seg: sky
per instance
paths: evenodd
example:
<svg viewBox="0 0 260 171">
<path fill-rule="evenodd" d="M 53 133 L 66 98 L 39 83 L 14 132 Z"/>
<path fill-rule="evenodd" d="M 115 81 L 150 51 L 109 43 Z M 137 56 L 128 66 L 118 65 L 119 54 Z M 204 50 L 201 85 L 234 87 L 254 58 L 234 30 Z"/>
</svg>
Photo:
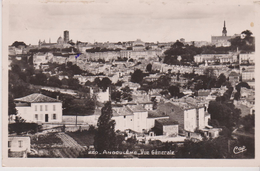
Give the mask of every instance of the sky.
<svg viewBox="0 0 260 171">
<path fill-rule="evenodd" d="M 252 3 L 248 3 L 236 1 L 232 3 L 224 3 L 230 1 L 218 1 L 207 3 L 204 1 L 199 1 L 155 0 L 90 0 L 83 1 L 71 0 L 66 2 L 54 0 L 18 1 L 12 0 L 9 3 L 9 45 L 16 41 L 23 41 L 27 44 L 38 44 L 39 39 L 49 42 L 49 38 L 52 43 L 57 42 L 58 37 L 63 35 L 63 30 L 68 30 L 70 37 L 74 42 L 78 41 L 89 42 L 105 42 L 132 41 L 140 39 L 146 42 L 171 42 L 183 38 L 187 41 L 210 41 L 212 35 L 216 36 L 220 36 L 222 32 L 224 20 L 226 21 L 227 34 L 232 35 L 240 33 L 245 30 L 251 30 L 254 34 L 254 28 L 251 23 L 255 23 L 255 9 Z"/>
</svg>

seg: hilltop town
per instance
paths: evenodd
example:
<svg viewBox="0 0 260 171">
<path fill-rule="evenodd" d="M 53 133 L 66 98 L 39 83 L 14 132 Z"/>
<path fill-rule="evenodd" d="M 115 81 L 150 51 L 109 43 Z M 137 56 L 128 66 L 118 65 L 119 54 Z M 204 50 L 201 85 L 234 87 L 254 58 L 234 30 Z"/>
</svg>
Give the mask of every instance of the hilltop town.
<svg viewBox="0 0 260 171">
<path fill-rule="evenodd" d="M 125 42 L 89 42 L 73 41 L 69 36 L 69 31 L 64 31 L 64 36 L 58 38 L 56 42 L 40 40 L 38 45 L 29 45 L 24 42 L 17 41 L 9 46 L 9 92 L 8 129 L 9 133 L 8 142 L 9 157 L 38 157 L 61 158 L 103 158 L 108 157 L 117 158 L 254 158 L 255 88 L 255 40 L 251 31 L 242 29 L 240 34 L 228 36 L 225 21 L 221 36 L 211 36 L 211 42 L 203 41 L 196 41 L 186 42 L 184 38 L 171 42 L 145 42 L 139 39 Z M 244 151 L 237 151 L 236 147 L 243 147 Z"/>
</svg>

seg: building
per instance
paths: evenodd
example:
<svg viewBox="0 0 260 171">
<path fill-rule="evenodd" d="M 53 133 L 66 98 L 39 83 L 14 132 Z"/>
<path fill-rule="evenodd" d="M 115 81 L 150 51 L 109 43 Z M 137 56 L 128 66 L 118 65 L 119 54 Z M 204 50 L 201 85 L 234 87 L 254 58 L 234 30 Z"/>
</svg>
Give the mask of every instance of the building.
<svg viewBox="0 0 260 171">
<path fill-rule="evenodd" d="M 42 94 L 36 93 L 23 97 L 14 99 L 15 102 L 18 115 L 28 122 L 43 123 L 61 123 L 62 121 L 62 103 L 60 100 L 49 97 Z"/>
<path fill-rule="evenodd" d="M 179 133 L 184 133 L 193 132 L 197 129 L 204 129 L 208 122 L 208 118 L 205 114 L 205 110 L 204 105 L 193 105 L 186 101 L 187 102 L 169 102 L 158 105 L 158 109 L 157 110 L 162 112 L 167 115 L 169 115 L 170 120 L 176 122 L 177 120 L 179 127 Z"/>
<path fill-rule="evenodd" d="M 90 95 L 91 97 L 95 96 L 97 100 L 98 101 L 102 103 L 106 102 L 110 100 L 110 90 L 109 86 L 105 91 L 100 90 L 102 89 L 97 88 L 93 87 L 95 88 L 90 87 Z"/>
<path fill-rule="evenodd" d="M 239 82 L 239 74 L 233 71 L 229 74 L 229 78 L 228 76 L 229 80 L 229 82 L 232 82 L 230 83 L 235 84 Z"/>
<path fill-rule="evenodd" d="M 137 40 L 133 42 L 133 46 L 132 47 L 133 51 L 135 51 L 138 50 L 136 51 L 141 50 L 145 50 L 145 42 L 144 42 L 139 39 L 137 39 Z"/>
<path fill-rule="evenodd" d="M 232 63 L 237 62 L 237 59 L 238 53 L 230 53 L 228 54 L 203 54 L 195 55 L 194 58 L 194 62 L 198 63 L 202 63 L 204 62 L 208 64 L 211 63 L 221 63 L 219 64 L 228 63 Z"/>
<path fill-rule="evenodd" d="M 22 158 L 26 158 L 27 157 L 27 153 L 30 152 L 30 145 L 31 145 L 30 141 L 30 137 L 24 136 L 19 136 L 15 135 L 17 136 L 9 136 L 8 139 L 8 157 Z"/>
<path fill-rule="evenodd" d="M 255 62 L 255 53 L 240 53 L 239 56 L 239 64 L 254 64 Z"/>
<path fill-rule="evenodd" d="M 38 48 L 67 48 L 72 46 L 69 43 L 68 45 L 69 39 L 69 31 L 64 31 L 64 40 L 61 36 L 57 39 L 57 43 L 51 43 L 51 40 L 49 40 L 49 43 L 46 43 L 45 40 L 41 41 L 40 39 L 38 43 Z"/>
<path fill-rule="evenodd" d="M 137 132 L 141 132 L 147 129 L 147 123 L 148 111 L 144 109 L 141 105 L 126 105 L 128 106 L 113 107 L 113 115 L 112 119 L 115 120 L 116 124 L 115 126 L 115 130 L 119 130 L 124 131 L 128 129 L 130 129 Z"/>
<path fill-rule="evenodd" d="M 39 52 L 33 55 L 33 64 L 35 69 L 43 69 L 41 68 L 43 64 L 47 64 L 49 62 L 53 62 L 53 54 L 48 52 L 49 53 L 45 53 Z"/>
<path fill-rule="evenodd" d="M 157 119 L 159 120 L 155 120 L 155 127 L 158 131 L 157 135 L 164 135 L 168 136 L 175 137 L 177 136 L 179 132 L 178 129 L 178 122 L 169 120 L 170 119 Z"/>
<path fill-rule="evenodd" d="M 224 26 L 222 32 L 222 36 L 211 36 L 211 41 L 212 45 L 215 45 L 217 47 L 222 47 L 220 46 L 227 47 L 231 45 L 231 44 L 228 40 L 232 38 L 231 36 L 227 36 L 227 30 L 225 24 L 225 20 L 224 22 Z"/>
<path fill-rule="evenodd" d="M 67 43 L 69 42 L 69 31 L 65 30 L 67 31 L 64 31 L 64 42 Z"/>
<path fill-rule="evenodd" d="M 254 81 L 255 79 L 255 73 L 254 69 L 250 70 L 249 69 L 247 70 L 242 71 L 241 76 L 242 74 L 242 81 Z"/>
</svg>

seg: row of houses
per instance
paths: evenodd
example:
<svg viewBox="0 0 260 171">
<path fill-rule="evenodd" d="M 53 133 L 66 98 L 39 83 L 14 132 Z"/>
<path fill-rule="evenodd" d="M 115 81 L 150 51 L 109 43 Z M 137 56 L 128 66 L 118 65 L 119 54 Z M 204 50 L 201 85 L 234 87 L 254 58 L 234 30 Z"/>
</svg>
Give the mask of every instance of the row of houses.
<svg viewBox="0 0 260 171">
<path fill-rule="evenodd" d="M 115 129 L 123 131 L 127 129 L 133 130 L 137 132 L 141 132 L 145 130 L 149 130 L 155 126 L 155 120 L 166 119 L 178 125 L 178 130 L 189 132 L 194 132 L 196 128 L 201 129 L 207 125 L 209 117 L 205 112 L 205 105 L 198 105 L 189 103 L 186 101 L 180 102 L 172 102 L 162 103 L 158 105 L 158 109 L 152 111 L 152 103 L 147 101 L 148 102 L 117 104 L 113 105 L 113 118 L 116 122 Z M 62 111 L 62 102 L 57 99 L 51 98 L 42 94 L 35 93 L 24 97 L 15 99 L 16 107 L 18 111 L 18 115 L 25 119 L 27 122 L 44 123 L 52 123 L 61 124 L 64 122 L 68 121 L 69 118 L 73 118 L 73 116 L 63 116 Z M 83 124 L 91 124 L 96 125 L 99 117 L 101 113 L 101 108 L 97 108 L 93 115 L 82 117 L 83 121 L 88 121 Z M 170 124 L 167 122 L 168 126 Z M 177 134 L 180 132 L 176 132 Z"/>
<path fill-rule="evenodd" d="M 247 63 L 254 64 L 255 62 L 255 54 L 253 53 L 247 53 L 233 52 L 235 53 L 223 54 L 203 54 L 195 55 L 194 58 L 194 62 L 197 63 L 202 63 L 204 62 L 208 64 L 211 63 L 221 63 L 219 64 L 226 63 L 232 63 L 239 62 L 239 64 Z"/>
</svg>

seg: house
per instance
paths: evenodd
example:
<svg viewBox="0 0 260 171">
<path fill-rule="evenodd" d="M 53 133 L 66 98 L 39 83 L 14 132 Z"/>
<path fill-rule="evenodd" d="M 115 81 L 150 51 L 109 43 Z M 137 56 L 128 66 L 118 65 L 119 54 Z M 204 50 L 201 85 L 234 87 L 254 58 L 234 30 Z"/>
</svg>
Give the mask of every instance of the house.
<svg viewBox="0 0 260 171">
<path fill-rule="evenodd" d="M 43 64 L 47 64 L 48 62 L 52 62 L 53 60 L 53 54 L 51 53 L 43 53 L 39 52 L 39 53 L 34 54 L 33 59 L 34 68 L 37 69 L 41 69 L 41 65 Z"/>
<path fill-rule="evenodd" d="M 157 119 L 159 120 L 155 120 L 155 128 L 161 132 L 161 135 L 172 136 L 176 137 L 178 134 L 179 133 L 178 128 L 178 122 L 169 120 L 170 119 Z"/>
<path fill-rule="evenodd" d="M 27 157 L 27 153 L 30 152 L 30 137 L 24 136 L 19 136 L 15 135 L 17 136 L 9 136 L 8 139 L 8 157 L 20 157 L 25 158 Z"/>
<path fill-rule="evenodd" d="M 241 73 L 242 77 L 242 81 L 250 81 L 255 80 L 255 73 L 254 69 L 252 69 L 248 70 L 250 69 L 242 71 L 242 75 Z"/>
<path fill-rule="evenodd" d="M 18 113 L 18 117 L 19 116 L 26 120 L 26 122 L 45 123 L 61 123 L 62 121 L 62 103 L 60 100 L 49 97 L 42 94 L 36 93 L 23 97 L 14 99 Z"/>
<path fill-rule="evenodd" d="M 119 130 L 124 131 L 128 129 L 135 130 L 134 125 L 134 113 L 130 111 L 128 107 L 124 106 L 120 106 L 122 107 L 113 107 L 113 115 L 112 119 L 115 120 L 116 124 L 115 126 L 115 130 Z"/>
<path fill-rule="evenodd" d="M 255 53 L 240 53 L 239 56 L 239 64 L 244 64 L 242 63 L 246 64 L 251 63 L 249 64 L 254 64 L 255 62 Z"/>
<path fill-rule="evenodd" d="M 233 71 L 229 74 L 229 81 L 233 84 L 235 84 L 239 82 L 239 74 Z"/>
<path fill-rule="evenodd" d="M 134 118 L 134 128 L 133 130 L 138 132 L 142 132 L 142 131 L 147 129 L 147 123 L 148 111 L 144 109 L 141 105 L 130 105 L 128 106 L 127 106 L 129 110 L 133 113 L 134 117 L 133 120 Z"/>
<path fill-rule="evenodd" d="M 159 112 L 161 111 L 155 110 L 150 110 L 148 111 L 147 126 L 147 130 L 149 130 L 155 126 L 155 121 L 159 119 L 165 119 L 169 120 L 169 116 L 164 113 Z"/>
<path fill-rule="evenodd" d="M 160 104 L 158 106 L 157 110 L 163 112 L 167 115 L 169 115 L 170 120 L 173 121 L 177 121 L 179 125 L 179 132 L 182 133 L 189 132 L 193 132 L 197 129 L 204 129 L 207 124 L 207 118 L 206 120 L 204 105 L 199 105 L 201 104 L 195 105 L 190 103 L 186 101 L 187 102 L 168 102 Z"/>
<path fill-rule="evenodd" d="M 130 129 L 137 132 L 142 132 L 142 131 L 147 129 L 147 123 L 148 111 L 144 109 L 141 105 L 127 105 L 127 106 L 120 107 L 122 106 L 117 107 L 113 107 L 113 115 L 112 119 L 115 120 L 116 124 L 115 126 L 115 130 L 119 130 L 124 131 L 128 129 Z"/>
<path fill-rule="evenodd" d="M 107 101 L 109 101 L 110 97 L 110 90 L 109 86 L 105 91 L 103 91 L 97 88 L 94 88 L 90 87 L 90 95 L 91 97 L 95 96 L 97 100 L 98 101 L 103 103 Z"/>
<path fill-rule="evenodd" d="M 145 43 L 139 39 L 137 39 L 137 40 L 133 42 L 133 47 L 132 47 L 134 51 L 139 50 L 145 50 Z"/>
</svg>

